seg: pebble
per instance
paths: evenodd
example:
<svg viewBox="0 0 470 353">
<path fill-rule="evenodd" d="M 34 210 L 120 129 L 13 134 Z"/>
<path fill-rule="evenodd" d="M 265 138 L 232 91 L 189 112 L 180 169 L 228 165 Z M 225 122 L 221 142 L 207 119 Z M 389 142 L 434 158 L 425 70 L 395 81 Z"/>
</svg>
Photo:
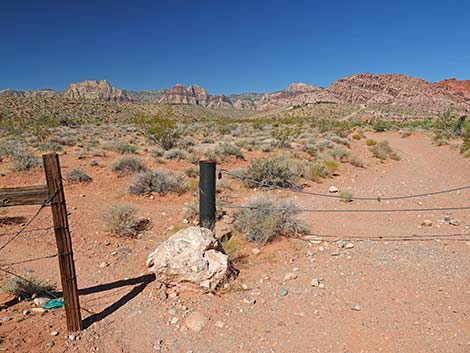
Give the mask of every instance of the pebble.
<svg viewBox="0 0 470 353">
<path fill-rule="evenodd" d="M 253 248 L 252 251 L 253 254 L 256 255 L 260 254 L 261 252 L 262 251 L 258 248 Z"/>
<path fill-rule="evenodd" d="M 99 264 L 99 268 L 104 268 L 110 265 L 108 264 L 110 263 L 104 262 L 103 262 Z"/>
<path fill-rule="evenodd" d="M 40 307 L 36 308 L 32 308 L 31 311 L 32 312 L 36 313 L 41 314 L 46 312 L 46 310 Z"/>
<path fill-rule="evenodd" d="M 339 240 L 337 243 L 338 247 L 340 248 L 344 248 L 346 244 L 347 243 L 343 240 Z"/>
<path fill-rule="evenodd" d="M 288 294 L 288 290 L 285 288 L 280 288 L 278 293 L 279 293 L 280 296 L 287 296 Z"/>
<path fill-rule="evenodd" d="M 225 327 L 225 323 L 221 321 L 217 321 L 215 324 L 216 327 L 219 328 L 223 328 Z"/>
<path fill-rule="evenodd" d="M 339 249 L 335 249 L 331 254 L 331 256 L 339 256 L 340 254 L 340 253 Z"/>
<path fill-rule="evenodd" d="M 321 281 L 317 278 L 313 278 L 315 279 L 312 279 L 311 283 L 310 283 L 312 287 L 316 287 L 319 286 L 320 282 Z"/>
<path fill-rule="evenodd" d="M 51 331 L 50 334 L 52 336 L 57 336 L 59 333 L 56 331 Z"/>
<path fill-rule="evenodd" d="M 167 288 L 164 284 L 159 291 L 159 296 L 161 301 L 165 301 L 168 297 L 167 293 L 166 292 Z"/>
<path fill-rule="evenodd" d="M 185 321 L 186 326 L 193 331 L 198 332 L 202 330 L 206 325 L 208 321 L 208 318 L 201 313 L 202 312 L 195 311 L 188 316 Z"/>
<path fill-rule="evenodd" d="M 451 219 L 449 222 L 450 225 L 456 226 L 460 226 L 461 222 L 460 220 L 456 219 Z"/>
<path fill-rule="evenodd" d="M 296 273 L 292 272 L 288 273 L 287 273 L 284 278 L 286 280 L 292 280 L 297 279 L 298 275 Z"/>
<path fill-rule="evenodd" d="M 432 221 L 430 220 L 424 220 L 421 224 L 421 226 L 430 227 L 433 225 Z"/>
<path fill-rule="evenodd" d="M 260 289 L 255 289 L 251 291 L 250 294 L 251 295 L 256 296 L 260 296 L 262 294 Z"/>
<path fill-rule="evenodd" d="M 170 323 L 174 325 L 174 324 L 178 323 L 179 319 L 177 317 L 173 317 L 170 321 Z"/>
<path fill-rule="evenodd" d="M 327 191 L 330 193 L 338 193 L 339 191 L 339 189 L 338 188 L 334 186 L 330 186 L 329 190 Z"/>
<path fill-rule="evenodd" d="M 355 247 L 355 244 L 351 242 L 348 242 L 345 246 L 346 249 L 351 249 Z"/>
<path fill-rule="evenodd" d="M 354 304 L 351 308 L 351 310 L 355 311 L 359 311 L 361 310 L 361 306 L 358 304 Z"/>
<path fill-rule="evenodd" d="M 318 288 L 322 289 L 326 288 L 326 287 L 325 283 L 319 283 Z"/>
<path fill-rule="evenodd" d="M 50 299 L 46 297 L 36 297 L 38 298 L 34 298 L 33 301 L 34 305 L 41 307 L 49 301 Z"/>
<path fill-rule="evenodd" d="M 252 305 L 256 303 L 256 299 L 255 299 L 252 297 L 245 297 L 243 300 L 244 303 Z"/>
<path fill-rule="evenodd" d="M 55 342 L 53 341 L 51 341 L 47 343 L 47 347 L 54 347 L 55 346 Z"/>
</svg>

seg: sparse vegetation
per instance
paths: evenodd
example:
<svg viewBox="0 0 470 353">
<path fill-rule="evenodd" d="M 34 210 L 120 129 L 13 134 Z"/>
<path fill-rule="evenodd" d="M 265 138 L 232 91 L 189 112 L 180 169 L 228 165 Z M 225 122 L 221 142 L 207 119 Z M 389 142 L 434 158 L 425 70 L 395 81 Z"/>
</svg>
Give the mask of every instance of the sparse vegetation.
<svg viewBox="0 0 470 353">
<path fill-rule="evenodd" d="M 248 187 L 271 186 L 275 186 L 291 188 L 297 187 L 297 182 L 299 178 L 299 164 L 293 160 L 284 156 L 273 156 L 263 159 L 254 159 L 246 170 L 245 175 L 248 179 L 244 180 Z"/>
<path fill-rule="evenodd" d="M 93 180 L 92 179 L 86 172 L 79 168 L 75 168 L 65 174 L 65 180 L 72 183 L 85 183 L 90 182 Z"/>
<path fill-rule="evenodd" d="M 124 176 L 133 174 L 147 170 L 147 168 L 143 162 L 139 158 L 132 156 L 124 156 L 118 158 L 114 160 L 110 167 L 112 171 L 116 173 L 120 176 Z"/>
<path fill-rule="evenodd" d="M 137 215 L 138 209 L 132 205 L 124 204 L 117 204 L 112 206 L 108 209 L 102 214 L 102 218 L 104 222 L 105 231 L 113 235 L 118 236 L 135 236 L 138 230 L 139 222 Z"/>
<path fill-rule="evenodd" d="M 279 236 L 298 236 L 307 232 L 307 228 L 305 224 L 295 218 L 298 213 L 296 204 L 289 200 L 283 200 L 279 202 L 274 202 L 269 196 L 262 196 L 251 199 L 247 204 L 247 208 L 236 212 L 234 216 L 234 226 L 236 230 L 244 234 L 248 241 L 264 244 Z"/>
<path fill-rule="evenodd" d="M 186 177 L 182 173 L 177 173 L 167 170 L 158 169 L 153 171 L 146 171 L 135 175 L 129 187 L 129 192 L 133 194 L 147 194 L 153 192 L 160 194 L 164 194 L 172 192 L 178 193 L 180 194 L 186 192 L 188 188 Z"/>
<path fill-rule="evenodd" d="M 22 278 L 14 277 L 8 281 L 1 287 L 2 291 L 10 294 L 18 298 L 25 299 L 31 299 L 34 295 L 39 296 L 47 296 L 56 289 L 54 285 L 47 284 L 40 280 L 33 277 L 28 277 Z"/>
<path fill-rule="evenodd" d="M 371 151 L 374 157 L 379 159 L 381 160 L 385 160 L 388 158 L 390 158 L 394 160 L 400 160 L 400 157 L 398 153 L 392 149 L 388 141 L 380 141 L 371 147 Z"/>
</svg>

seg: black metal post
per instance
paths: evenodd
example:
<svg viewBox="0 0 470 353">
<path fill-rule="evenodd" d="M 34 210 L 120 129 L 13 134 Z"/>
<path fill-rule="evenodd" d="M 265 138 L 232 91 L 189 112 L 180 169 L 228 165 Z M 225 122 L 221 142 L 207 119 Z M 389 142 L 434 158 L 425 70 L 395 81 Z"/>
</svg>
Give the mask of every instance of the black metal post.
<svg viewBox="0 0 470 353">
<path fill-rule="evenodd" d="M 207 228 L 214 231 L 216 216 L 216 161 L 205 160 L 207 161 L 200 161 L 199 164 L 200 173 L 199 190 L 199 207 L 200 223 L 201 227 Z"/>
</svg>

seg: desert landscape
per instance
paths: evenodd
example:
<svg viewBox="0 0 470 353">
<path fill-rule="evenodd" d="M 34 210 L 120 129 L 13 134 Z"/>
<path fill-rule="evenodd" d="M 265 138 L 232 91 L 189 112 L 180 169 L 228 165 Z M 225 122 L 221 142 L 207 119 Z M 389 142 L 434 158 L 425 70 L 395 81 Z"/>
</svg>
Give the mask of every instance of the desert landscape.
<svg viewBox="0 0 470 353">
<path fill-rule="evenodd" d="M 340 79 L 326 88 L 296 83 L 279 92 L 212 96 L 197 85 L 150 91 L 132 91 L 115 88 L 107 80 L 72 83 L 66 91 L 0 91 L 0 189 L 46 184 L 40 155 L 59 153 L 84 329 L 74 333 L 67 329 L 64 307 L 43 309 L 48 300 L 63 298 L 51 212 L 34 206 L 10 207 L 4 199 L 0 208 L 0 284 L 0 351 L 13 352 L 421 352 L 470 352 L 470 202 L 470 126 L 467 117 L 470 106 L 470 82 L 453 79 L 433 82 L 397 74 L 359 74 Z M 215 231 L 199 227 L 200 160 L 217 161 Z"/>
</svg>

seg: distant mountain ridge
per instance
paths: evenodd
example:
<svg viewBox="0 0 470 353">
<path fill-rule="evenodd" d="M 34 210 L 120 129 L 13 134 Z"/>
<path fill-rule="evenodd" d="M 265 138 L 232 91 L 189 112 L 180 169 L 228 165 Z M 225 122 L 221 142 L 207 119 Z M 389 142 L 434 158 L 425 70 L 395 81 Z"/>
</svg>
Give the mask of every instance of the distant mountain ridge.
<svg viewBox="0 0 470 353">
<path fill-rule="evenodd" d="M 190 105 L 198 105 L 209 108 L 226 109 L 232 108 L 265 111 L 321 103 L 377 105 L 385 104 L 403 107 L 412 107 L 437 112 L 441 112 L 451 109 L 470 111 L 470 81 L 452 79 L 444 80 L 436 83 L 400 74 L 377 74 L 361 73 L 342 78 L 332 83 L 329 87 L 323 88 L 303 83 L 292 83 L 287 89 L 270 93 L 246 93 L 227 95 L 211 95 L 203 88 L 197 85 L 186 87 L 177 83 L 172 89 L 136 91 L 115 88 L 106 80 L 88 80 L 72 84 L 63 92 L 46 89 L 31 91 L 5 90 L 0 91 L 0 95 L 44 98 L 61 97 L 74 100 L 79 99 L 121 102 L 151 102 Z"/>
</svg>

